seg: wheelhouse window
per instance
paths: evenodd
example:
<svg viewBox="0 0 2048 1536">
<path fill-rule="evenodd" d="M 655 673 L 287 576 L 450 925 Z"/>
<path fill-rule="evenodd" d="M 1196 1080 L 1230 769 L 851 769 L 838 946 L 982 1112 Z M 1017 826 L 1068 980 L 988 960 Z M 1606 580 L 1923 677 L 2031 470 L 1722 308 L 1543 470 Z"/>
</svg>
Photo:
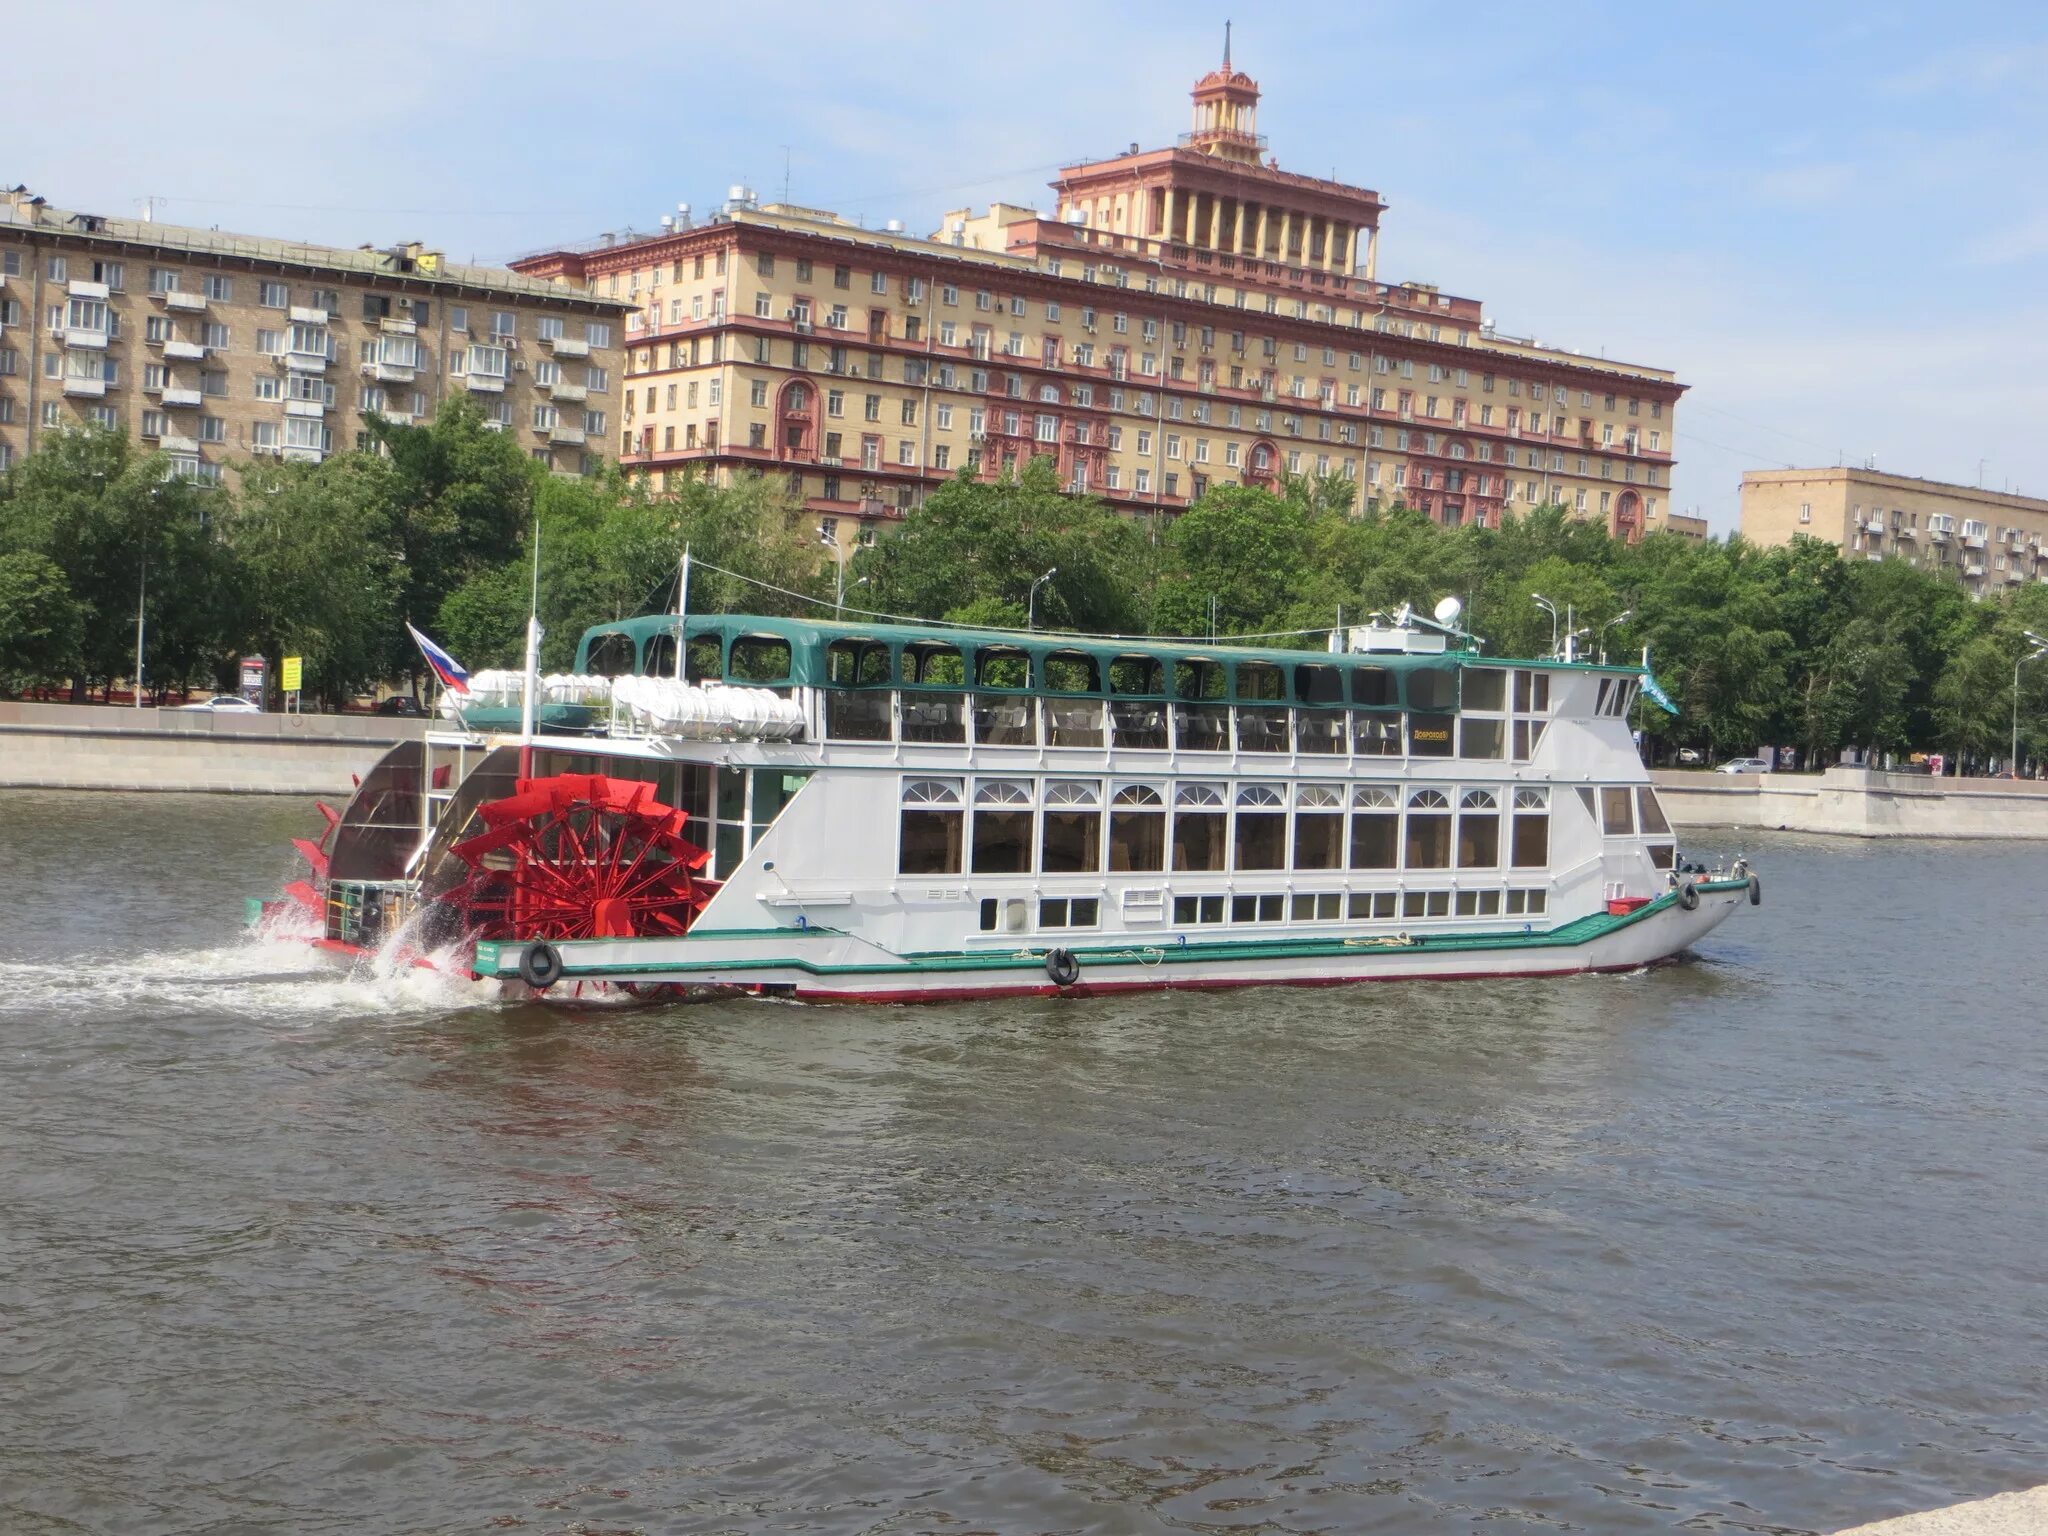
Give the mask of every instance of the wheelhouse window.
<svg viewBox="0 0 2048 1536">
<path fill-rule="evenodd" d="M 1409 743 L 1410 755 L 1418 757 L 1451 757 L 1454 749 L 1453 734 L 1456 716 L 1448 714 L 1412 713 L 1409 717 Z"/>
<path fill-rule="evenodd" d="M 1457 708 L 1458 694 L 1458 669 L 1447 667 L 1422 667 L 1411 671 L 1407 676 L 1408 704 L 1409 710 L 1430 713 L 1449 713 Z"/>
<path fill-rule="evenodd" d="M 1407 802 L 1405 850 L 1405 866 L 1410 869 L 1442 869 L 1450 867 L 1451 822 L 1449 797 L 1441 789 L 1421 788 L 1410 792 Z"/>
<path fill-rule="evenodd" d="M 1305 784 L 1295 787 L 1294 868 L 1315 870 L 1343 868 L 1345 820 L 1343 787 L 1335 784 Z"/>
<path fill-rule="evenodd" d="M 1286 868 L 1287 799 L 1283 785 L 1249 783 L 1239 785 L 1236 794 L 1236 819 L 1233 867 L 1238 870 L 1270 870 Z"/>
<path fill-rule="evenodd" d="M 907 874 L 956 874 L 961 872 L 963 819 L 962 780 L 955 778 L 911 778 L 904 781 L 901 802 L 899 844 L 899 872 Z"/>
<path fill-rule="evenodd" d="M 1176 787 L 1172 830 L 1173 870 L 1178 871 L 1218 871 L 1226 868 L 1224 859 L 1227 810 L 1222 786 L 1208 783 L 1184 782 Z"/>
<path fill-rule="evenodd" d="M 1672 830 L 1654 790 L 1646 785 L 1636 789 L 1640 830 L 1647 835 L 1670 835 Z"/>
<path fill-rule="evenodd" d="M 980 779 L 975 782 L 972 842 L 972 872 L 979 874 L 1009 874 L 1030 872 L 1032 855 L 1033 798 L 1028 782 L 1003 779 Z"/>
<path fill-rule="evenodd" d="M 1603 835 L 1610 837 L 1634 835 L 1635 830 L 1633 815 L 1633 795 L 1628 787 L 1606 786 L 1599 791 Z"/>
<path fill-rule="evenodd" d="M 1117 784 L 1112 793 L 1109 817 L 1109 868 L 1111 872 L 1156 872 L 1164 869 L 1166 810 L 1161 788 L 1146 783 Z"/>
<path fill-rule="evenodd" d="M 1499 864 L 1501 825 L 1499 793 L 1493 789 L 1475 788 L 1466 790 L 1460 795 L 1457 824 L 1457 862 L 1459 868 L 1493 868 Z"/>
<path fill-rule="evenodd" d="M 1386 786 L 1358 785 L 1353 788 L 1353 811 L 1351 819 L 1350 867 L 1354 869 L 1392 869 L 1398 866 L 1400 815 L 1396 791 Z"/>
<path fill-rule="evenodd" d="M 1507 671 L 1495 668 L 1466 668 L 1461 682 L 1462 698 L 1459 714 L 1459 757 L 1475 760 L 1500 760 L 1506 755 L 1508 743 L 1507 703 L 1508 699 Z"/>
<path fill-rule="evenodd" d="M 1378 713 L 1355 711 L 1352 716 L 1354 755 L 1366 757 L 1400 757 L 1403 752 L 1403 716 L 1397 711 Z"/>
<path fill-rule="evenodd" d="M 1041 869 L 1047 873 L 1093 873 L 1101 869 L 1102 810 L 1100 785 L 1093 781 L 1054 779 L 1047 783 L 1041 826 Z"/>
<path fill-rule="evenodd" d="M 1513 791 L 1510 861 L 1514 868 L 1546 868 L 1549 863 L 1549 807 L 1548 790 L 1521 786 Z"/>
</svg>

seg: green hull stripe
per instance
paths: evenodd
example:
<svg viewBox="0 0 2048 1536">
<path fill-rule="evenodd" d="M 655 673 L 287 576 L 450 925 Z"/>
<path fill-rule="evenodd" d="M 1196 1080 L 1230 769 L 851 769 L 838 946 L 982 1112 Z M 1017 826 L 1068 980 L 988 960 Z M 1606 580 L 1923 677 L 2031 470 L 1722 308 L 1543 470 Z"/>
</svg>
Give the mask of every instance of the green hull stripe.
<svg viewBox="0 0 2048 1536">
<path fill-rule="evenodd" d="M 1573 947 L 1586 944 L 1675 906 L 1678 893 L 1671 891 L 1629 914 L 1595 913 L 1543 932 L 1514 932 L 1414 937 L 1406 945 L 1373 940 L 1314 939 L 1219 940 L 1151 945 L 1126 943 L 1097 947 L 1041 945 L 1027 953 L 973 954 L 950 951 L 912 953 L 899 962 L 828 965 L 794 956 L 716 961 L 669 961 L 657 965 L 577 965 L 565 957 L 564 979 L 599 979 L 607 976 L 789 969 L 812 975 L 917 975 L 1041 969 L 1046 951 L 1065 946 L 1084 964 L 1094 966 L 1155 966 L 1167 960 L 1207 962 L 1265 959 L 1357 957 L 1378 954 L 1440 954 Z M 791 928 L 718 931 L 701 935 L 705 940 L 792 934 Z M 1747 888 L 1747 879 L 1697 883 L 1701 894 L 1738 891 Z M 496 967 L 484 974 L 507 974 L 497 950 L 523 947 L 507 940 L 491 948 Z M 623 943 L 668 943 L 672 940 L 619 940 Z M 830 934 L 835 930 L 811 929 L 811 933 Z M 484 946 L 479 946 L 478 961 L 485 959 Z"/>
</svg>

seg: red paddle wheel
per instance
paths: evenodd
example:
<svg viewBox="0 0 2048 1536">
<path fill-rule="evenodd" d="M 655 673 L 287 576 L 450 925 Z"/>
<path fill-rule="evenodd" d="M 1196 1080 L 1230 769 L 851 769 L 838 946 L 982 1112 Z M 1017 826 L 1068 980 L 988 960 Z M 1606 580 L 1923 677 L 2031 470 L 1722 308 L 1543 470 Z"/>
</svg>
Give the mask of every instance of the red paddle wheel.
<svg viewBox="0 0 2048 1536">
<path fill-rule="evenodd" d="M 452 847 L 471 872 L 441 898 L 464 915 L 468 930 L 480 938 L 524 940 L 682 935 L 718 888 L 696 875 L 709 861 L 709 853 L 681 836 L 686 813 L 654 800 L 652 783 L 582 774 L 519 780 L 513 795 L 480 805 L 477 812 L 487 830 Z"/>
</svg>

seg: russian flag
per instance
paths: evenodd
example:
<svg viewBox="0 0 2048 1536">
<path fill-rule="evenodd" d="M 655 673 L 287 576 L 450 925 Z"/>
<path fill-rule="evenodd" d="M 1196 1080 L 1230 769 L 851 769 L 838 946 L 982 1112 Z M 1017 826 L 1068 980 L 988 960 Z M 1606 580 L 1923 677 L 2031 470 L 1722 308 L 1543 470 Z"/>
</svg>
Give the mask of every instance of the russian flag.
<svg viewBox="0 0 2048 1536">
<path fill-rule="evenodd" d="M 409 623 L 406 627 L 430 666 L 447 690 L 465 696 L 469 693 L 468 682 L 469 674 L 452 656 Z"/>
</svg>

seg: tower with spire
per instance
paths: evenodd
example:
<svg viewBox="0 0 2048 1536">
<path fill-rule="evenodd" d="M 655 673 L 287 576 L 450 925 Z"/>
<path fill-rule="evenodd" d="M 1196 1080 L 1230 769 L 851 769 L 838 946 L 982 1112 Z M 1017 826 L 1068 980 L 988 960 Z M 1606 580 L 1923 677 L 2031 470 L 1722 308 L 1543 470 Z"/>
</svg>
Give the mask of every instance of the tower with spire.
<svg viewBox="0 0 2048 1536">
<path fill-rule="evenodd" d="M 1203 76 L 1192 89 L 1193 117 L 1192 130 L 1184 141 L 1192 148 L 1219 158 L 1256 166 L 1265 148 L 1265 139 L 1256 132 L 1256 110 L 1261 91 L 1252 77 L 1233 69 L 1231 57 L 1231 23 L 1226 21 L 1223 57 L 1220 68 Z"/>
</svg>

